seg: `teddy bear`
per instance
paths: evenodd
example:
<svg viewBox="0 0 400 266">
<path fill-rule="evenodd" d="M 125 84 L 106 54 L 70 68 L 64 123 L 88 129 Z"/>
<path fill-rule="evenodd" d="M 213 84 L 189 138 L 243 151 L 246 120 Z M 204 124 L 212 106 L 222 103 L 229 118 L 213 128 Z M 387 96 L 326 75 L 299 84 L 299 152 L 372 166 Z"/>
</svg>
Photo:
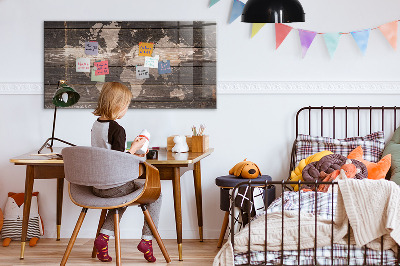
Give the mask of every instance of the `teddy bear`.
<svg viewBox="0 0 400 266">
<path fill-rule="evenodd" d="M 4 210 L 4 215 L 3 226 L 1 230 L 1 234 L 3 241 L 3 246 L 5 247 L 9 246 L 10 242 L 13 240 L 21 240 L 22 226 L 23 215 L 24 201 L 24 193 L 17 193 L 9 192 L 6 204 Z M 32 195 L 31 206 L 28 225 L 27 239 L 30 239 L 29 246 L 35 246 L 41 235 L 43 235 L 43 224 L 41 218 L 39 214 L 38 205 L 38 200 L 37 200 L 39 192 L 33 192 Z"/>
<path fill-rule="evenodd" d="M 172 152 L 176 152 L 179 153 L 184 152 L 188 152 L 189 150 L 189 148 L 186 141 L 186 137 L 184 136 L 176 135 L 173 140 L 175 144 L 176 145 L 172 148 Z"/>
<path fill-rule="evenodd" d="M 247 161 L 247 157 L 244 161 L 237 163 L 229 172 L 230 175 L 234 175 L 238 177 L 241 176 L 241 177 L 251 179 L 256 178 L 261 175 L 261 173 L 258 166 L 254 163 L 250 161 Z"/>
</svg>

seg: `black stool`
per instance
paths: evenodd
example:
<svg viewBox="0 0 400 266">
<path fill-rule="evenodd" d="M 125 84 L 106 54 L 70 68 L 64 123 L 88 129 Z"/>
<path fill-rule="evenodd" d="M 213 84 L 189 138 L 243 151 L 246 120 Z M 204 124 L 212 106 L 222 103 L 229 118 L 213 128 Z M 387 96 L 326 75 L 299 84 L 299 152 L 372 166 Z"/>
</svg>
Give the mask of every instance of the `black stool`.
<svg viewBox="0 0 400 266">
<path fill-rule="evenodd" d="M 220 209 L 225 212 L 225 216 L 223 221 L 220 235 L 217 247 L 220 248 L 224 239 L 229 220 L 230 210 L 230 199 L 229 197 L 230 189 L 233 189 L 237 184 L 251 180 L 252 181 L 261 181 L 265 182 L 266 180 L 273 181 L 271 177 L 267 175 L 263 175 L 258 177 L 254 179 L 247 179 L 231 175 L 224 176 L 218 177 L 215 180 L 216 185 L 220 187 Z M 275 187 L 271 185 L 268 189 L 268 193 L 267 206 L 275 200 Z M 253 187 L 257 187 L 256 185 Z"/>
</svg>

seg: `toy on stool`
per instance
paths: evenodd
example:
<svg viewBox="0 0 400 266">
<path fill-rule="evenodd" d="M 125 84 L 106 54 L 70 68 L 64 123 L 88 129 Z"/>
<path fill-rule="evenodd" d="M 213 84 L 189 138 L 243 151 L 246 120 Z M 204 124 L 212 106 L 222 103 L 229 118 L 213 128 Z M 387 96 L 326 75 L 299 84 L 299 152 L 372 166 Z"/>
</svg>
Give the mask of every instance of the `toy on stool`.
<svg viewBox="0 0 400 266">
<path fill-rule="evenodd" d="M 261 173 L 258 166 L 254 163 L 250 161 L 246 161 L 247 159 L 247 157 L 244 161 L 237 163 L 229 172 L 230 175 L 234 175 L 238 177 L 240 176 L 241 177 L 251 179 L 256 178 L 261 175 Z"/>
<path fill-rule="evenodd" d="M 9 192 L 7 201 L 4 210 L 4 216 L 3 227 L 1 230 L 1 234 L 3 241 L 3 246 L 5 247 L 9 246 L 11 240 L 21 240 L 23 213 L 24 193 L 17 193 Z M 31 206 L 29 218 L 27 235 L 27 239 L 30 239 L 29 246 L 35 246 L 41 235 L 43 235 L 43 230 L 44 230 L 42 221 L 38 211 L 38 202 L 37 197 L 40 192 L 33 192 L 32 195 Z"/>
</svg>

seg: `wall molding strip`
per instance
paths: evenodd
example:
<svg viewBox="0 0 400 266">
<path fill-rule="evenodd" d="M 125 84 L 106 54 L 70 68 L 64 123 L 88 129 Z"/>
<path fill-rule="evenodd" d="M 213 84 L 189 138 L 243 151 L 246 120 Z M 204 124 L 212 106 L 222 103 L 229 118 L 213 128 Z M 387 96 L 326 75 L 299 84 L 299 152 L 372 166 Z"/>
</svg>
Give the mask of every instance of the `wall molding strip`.
<svg viewBox="0 0 400 266">
<path fill-rule="evenodd" d="M 259 82 L 233 81 L 223 81 L 217 83 L 217 94 L 221 95 L 252 94 L 400 94 L 400 81 L 326 81 L 322 82 L 312 81 L 263 81 Z M 43 94 L 43 83 L 0 83 L 0 95 L 32 95 Z"/>
<path fill-rule="evenodd" d="M 27 94 L 25 95 L 39 94 L 43 94 L 43 83 L 0 83 L 0 94 L 5 95 L 11 94 L 12 95 L 17 94 L 15 95 Z"/>
<path fill-rule="evenodd" d="M 361 81 L 363 82 L 355 81 L 326 81 L 322 82 L 308 81 L 286 81 L 258 82 L 219 82 L 217 89 L 219 94 L 400 94 L 400 82 L 396 81 L 392 82 L 382 81 Z"/>
</svg>

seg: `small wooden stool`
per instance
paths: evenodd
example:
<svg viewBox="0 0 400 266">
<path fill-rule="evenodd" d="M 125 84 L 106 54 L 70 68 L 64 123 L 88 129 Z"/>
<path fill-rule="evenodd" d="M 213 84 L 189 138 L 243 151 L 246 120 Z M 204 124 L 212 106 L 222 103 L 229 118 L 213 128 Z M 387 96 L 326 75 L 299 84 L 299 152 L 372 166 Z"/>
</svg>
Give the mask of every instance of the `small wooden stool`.
<svg viewBox="0 0 400 266">
<path fill-rule="evenodd" d="M 216 178 L 215 181 L 216 185 L 220 187 L 220 209 L 225 212 L 225 214 L 217 247 L 220 248 L 224 239 L 229 220 L 230 210 L 230 200 L 229 196 L 230 194 L 230 190 L 234 188 L 238 183 L 249 181 L 250 179 L 246 179 L 234 176 L 235 175 L 228 175 L 226 176 L 221 176 Z M 272 203 L 275 199 L 275 187 L 271 186 L 268 190 L 267 206 Z M 261 181 L 265 182 L 266 180 L 273 181 L 271 177 L 267 175 L 262 175 L 254 179 L 251 179 L 253 181 Z"/>
</svg>

